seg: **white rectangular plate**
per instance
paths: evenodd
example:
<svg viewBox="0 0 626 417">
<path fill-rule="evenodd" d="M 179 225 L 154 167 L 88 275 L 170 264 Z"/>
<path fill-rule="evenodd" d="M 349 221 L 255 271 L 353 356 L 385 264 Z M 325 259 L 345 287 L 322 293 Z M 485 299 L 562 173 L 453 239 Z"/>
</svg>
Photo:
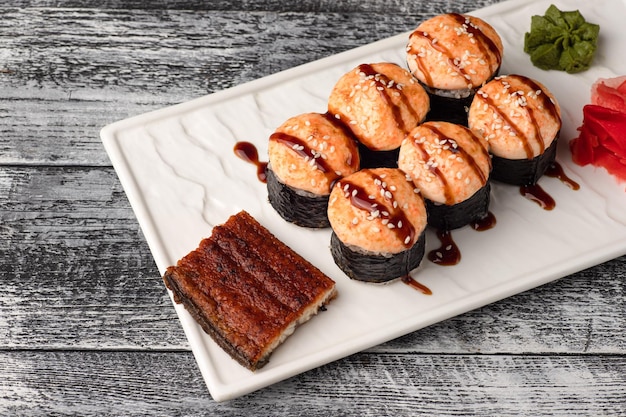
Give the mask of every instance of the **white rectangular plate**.
<svg viewBox="0 0 626 417">
<path fill-rule="evenodd" d="M 471 13 L 488 21 L 501 35 L 505 48 L 502 74 L 519 73 L 540 80 L 556 95 L 563 109 L 564 126 L 557 158 L 569 176 L 582 186 L 576 192 L 554 178 L 541 178 L 540 185 L 556 200 L 556 208 L 549 212 L 521 196 L 515 186 L 493 185 L 491 210 L 497 218 L 497 227 L 481 233 L 466 227 L 452 233 L 463 255 L 457 266 L 442 267 L 425 260 L 412 276 L 434 292 L 429 297 L 399 282 L 382 287 L 351 281 L 336 267 L 328 250 L 330 231 L 310 231 L 284 222 L 268 204 L 266 187 L 256 179 L 256 168 L 234 156 L 233 147 L 238 140 L 255 143 L 263 160 L 267 154 L 267 139 L 276 127 L 291 116 L 309 111 L 325 112 L 327 95 L 340 76 L 361 63 L 388 61 L 404 65 L 406 33 L 204 97 L 105 126 L 100 135 L 138 219 L 161 273 L 198 245 L 202 238 L 209 236 L 213 227 L 244 208 L 278 237 L 336 281 L 340 296 L 322 313 L 303 326 L 275 351 L 268 366 L 254 373 L 238 365 L 208 337 L 181 306 L 174 305 L 212 397 L 218 401 L 234 398 L 440 321 L 537 286 L 626 253 L 626 188 L 603 170 L 573 165 L 567 145 L 581 123 L 583 105 L 589 102 L 590 85 L 598 78 L 626 74 L 622 53 L 626 48 L 622 28 L 626 7 L 624 0 L 508 1 Z M 535 69 L 523 51 L 523 38 L 533 14 L 543 14 L 552 2 L 562 10 L 579 9 L 588 20 L 601 25 L 600 45 L 593 68 L 577 75 Z M 428 232 L 427 251 L 439 245 L 435 235 Z"/>
</svg>

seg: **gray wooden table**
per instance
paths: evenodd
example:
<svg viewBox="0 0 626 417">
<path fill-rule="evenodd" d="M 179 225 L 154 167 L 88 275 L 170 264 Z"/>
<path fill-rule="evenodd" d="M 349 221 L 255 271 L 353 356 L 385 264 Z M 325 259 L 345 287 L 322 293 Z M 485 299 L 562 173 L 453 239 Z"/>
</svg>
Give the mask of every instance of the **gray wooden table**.
<svg viewBox="0 0 626 417">
<path fill-rule="evenodd" d="M 372 0 L 244 0 L 203 2 L 191 0 L 18 0 L 0 5 L 0 269 L 3 284 L 0 293 L 0 415 L 221 415 L 225 416 L 294 415 L 320 416 L 337 415 L 372 416 L 428 415 L 535 416 L 551 415 L 626 416 L 626 255 L 619 258 L 354 355 L 229 402 L 216 403 L 210 397 L 134 215 L 99 138 L 100 127 L 117 120 L 195 98 L 411 29 L 421 19 L 447 11 L 464 12 L 487 5 L 496 0 L 396 1 Z"/>
</svg>

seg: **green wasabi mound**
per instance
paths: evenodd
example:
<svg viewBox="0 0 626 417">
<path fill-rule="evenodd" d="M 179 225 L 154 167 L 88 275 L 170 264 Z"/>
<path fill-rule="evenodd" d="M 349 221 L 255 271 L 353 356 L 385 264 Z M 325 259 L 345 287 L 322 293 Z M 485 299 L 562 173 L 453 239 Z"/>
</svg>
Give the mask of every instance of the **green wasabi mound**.
<svg viewBox="0 0 626 417">
<path fill-rule="evenodd" d="M 599 32 L 599 25 L 587 22 L 578 10 L 563 12 L 552 4 L 543 16 L 534 15 L 531 19 L 531 27 L 530 32 L 525 33 L 524 44 L 524 51 L 530 55 L 531 62 L 537 67 L 546 70 L 552 69 L 574 73 L 586 70 L 590 67 L 596 50 Z"/>
</svg>

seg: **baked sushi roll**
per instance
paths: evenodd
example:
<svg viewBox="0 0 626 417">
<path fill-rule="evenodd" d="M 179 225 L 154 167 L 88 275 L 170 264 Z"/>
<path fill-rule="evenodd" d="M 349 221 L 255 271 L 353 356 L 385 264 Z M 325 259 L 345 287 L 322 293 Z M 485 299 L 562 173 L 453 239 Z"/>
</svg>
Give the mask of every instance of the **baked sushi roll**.
<svg viewBox="0 0 626 417">
<path fill-rule="evenodd" d="M 500 37 L 493 27 L 480 18 L 454 13 L 449 13 L 436 16 L 423 22 L 410 34 L 407 47 L 407 64 L 411 72 L 420 82 L 429 94 L 431 110 L 427 117 L 428 120 L 440 120 L 467 125 L 467 110 L 477 89 L 498 74 L 502 61 L 503 45 Z"/>
<path fill-rule="evenodd" d="M 266 171 L 269 202 L 282 218 L 297 225 L 310 228 L 322 228 L 329 227 L 327 212 L 328 200 L 332 185 L 340 178 L 351 174 L 360 168 L 360 159 L 357 144 L 348 129 L 329 114 L 306 113 L 288 119 L 271 134 L 268 147 L 269 161 Z"/>
<path fill-rule="evenodd" d="M 333 187 L 328 208 L 328 216 L 332 227 L 331 242 L 331 251 L 334 261 L 347 276 L 356 280 L 374 283 L 382 283 L 406 276 L 414 269 L 418 267 L 424 255 L 425 245 L 426 212 L 424 201 L 411 182 L 402 171 L 396 168 L 365 169 L 343 178 Z"/>
<path fill-rule="evenodd" d="M 468 118 L 470 128 L 484 137 L 488 142 L 493 164 L 492 179 L 510 184 L 523 186 L 535 184 L 555 160 L 557 143 L 561 127 L 561 111 L 558 103 L 550 91 L 539 82 L 521 75 L 507 75 L 495 79 L 483 86 L 477 93 L 470 107 Z"/>
<path fill-rule="evenodd" d="M 359 142 L 361 154 L 361 163 L 363 168 L 382 167 L 397 167 L 397 155 L 400 144 L 407 132 L 423 121 L 429 109 L 428 95 L 407 70 L 395 64 L 384 63 L 362 64 L 343 75 L 337 82 L 331 91 L 328 102 L 328 111 L 349 127 Z"/>
<path fill-rule="evenodd" d="M 399 168 L 408 174 L 425 199 L 429 225 L 439 230 L 452 230 L 481 219 L 487 216 L 490 199 L 490 186 L 489 179 L 491 168 L 491 162 L 486 140 L 466 127 L 448 122 L 438 122 L 428 121 L 413 130 L 402 144 L 399 156 Z"/>
</svg>

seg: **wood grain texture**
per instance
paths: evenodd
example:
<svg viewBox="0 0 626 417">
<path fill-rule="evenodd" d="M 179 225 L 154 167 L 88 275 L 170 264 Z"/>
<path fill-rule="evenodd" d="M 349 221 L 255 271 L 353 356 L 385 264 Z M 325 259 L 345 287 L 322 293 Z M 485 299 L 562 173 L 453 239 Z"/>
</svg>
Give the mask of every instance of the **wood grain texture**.
<svg viewBox="0 0 626 417">
<path fill-rule="evenodd" d="M 69 349 L 184 349 L 188 347 L 149 250 L 115 173 L 111 168 L 73 167 L 0 167 L 0 217 L 2 221 L 0 247 L 5 290 L 0 293 L 0 345 L 12 349 Z M 626 334 L 615 330 L 626 328 L 626 257 L 622 257 L 556 282 L 444 322 L 376 348 L 373 351 L 401 353 L 420 352 L 463 354 L 470 353 L 626 353 Z"/>
<path fill-rule="evenodd" d="M 461 0 L 449 0 L 433 2 L 417 2 L 409 0 L 317 0 L 313 1 L 285 0 L 160 0 L 148 2 L 143 0 L 12 0 L 10 7 L 64 8 L 78 8 L 142 10 L 197 10 L 221 12 L 226 11 L 261 11 L 265 12 L 290 11 L 326 13 L 333 12 L 354 13 L 401 14 L 412 12 L 428 15 L 450 11 L 467 11 L 480 8 L 498 1 L 492 0 L 479 0 L 470 2 Z"/>
<path fill-rule="evenodd" d="M 604 356 L 546 356 L 390 355 L 361 353 L 289 379 L 258 392 L 224 403 L 212 403 L 191 353 L 171 352 L 167 355 L 151 352 L 0 352 L 0 375 L 9 375 L 0 381 L 0 413 L 18 415 L 136 416 L 140 415 L 283 416 L 445 416 L 472 415 L 501 416 L 622 416 L 626 411 L 626 361 L 624 357 Z"/>
<path fill-rule="evenodd" d="M 7 123 L 0 138 L 0 163 L 106 165 L 108 160 L 102 150 L 98 134 L 101 127 L 111 122 L 218 91 L 409 30 L 422 18 L 435 12 L 432 8 L 383 14 L 373 10 L 363 14 L 351 8 L 349 13 L 303 11 L 292 4 L 294 11 L 266 11 L 260 2 L 240 10 L 236 4 L 224 11 L 200 10 L 188 4 L 189 10 L 160 10 L 114 9 L 0 8 L 5 27 L 0 34 L 0 79 L 3 91 L 0 97 L 0 115 Z M 456 10 L 468 9 L 467 5 L 444 5 Z"/>
<path fill-rule="evenodd" d="M 208 94 L 412 29 L 418 21 L 441 12 L 474 10 L 497 1 L 446 0 L 427 2 L 400 0 L 240 0 L 228 1 L 172 0 L 16 0 L 0 6 L 0 272 L 4 283 L 0 298 L 0 415 L 92 415 L 349 416 L 413 415 L 626 416 L 626 255 L 557 281 L 429 327 L 227 403 L 215 403 L 209 395 L 135 217 L 99 139 L 99 129 L 108 123 Z"/>
</svg>

